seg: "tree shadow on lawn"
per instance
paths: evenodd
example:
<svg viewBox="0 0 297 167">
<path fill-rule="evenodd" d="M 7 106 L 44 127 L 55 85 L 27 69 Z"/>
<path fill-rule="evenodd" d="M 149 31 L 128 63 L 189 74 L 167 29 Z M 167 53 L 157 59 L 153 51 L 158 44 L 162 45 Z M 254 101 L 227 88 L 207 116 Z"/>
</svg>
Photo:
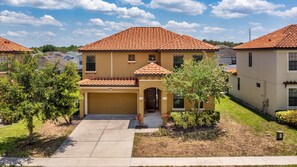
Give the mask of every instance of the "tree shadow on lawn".
<svg viewBox="0 0 297 167">
<path fill-rule="evenodd" d="M 57 136 L 59 137 L 53 136 L 42 136 L 38 133 L 34 133 L 33 142 L 30 144 L 28 141 L 28 136 L 12 137 L 7 138 L 0 142 L 0 155 L 7 157 L 33 157 L 31 156 L 38 157 L 48 157 L 52 155 L 54 153 L 67 137 L 68 136 Z"/>
</svg>

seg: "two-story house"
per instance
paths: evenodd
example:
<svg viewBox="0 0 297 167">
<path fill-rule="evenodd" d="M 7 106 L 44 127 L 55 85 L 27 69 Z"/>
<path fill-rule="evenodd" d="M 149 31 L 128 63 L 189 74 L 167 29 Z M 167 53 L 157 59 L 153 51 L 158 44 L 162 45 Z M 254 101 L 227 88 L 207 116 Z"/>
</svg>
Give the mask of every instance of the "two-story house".
<svg viewBox="0 0 297 167">
<path fill-rule="evenodd" d="M 237 59 L 237 70 L 232 73 L 236 75 L 231 75 L 229 81 L 233 85 L 233 89 L 228 93 L 259 109 L 273 116 L 275 115 L 275 111 L 287 109 L 297 109 L 297 25 L 290 25 L 283 28 L 263 36 L 251 41 L 235 47 Z"/>
<path fill-rule="evenodd" d="M 139 113 L 143 117 L 146 112 L 151 112 L 160 111 L 163 113 L 174 110 L 184 110 L 191 107 L 190 103 L 185 99 L 167 92 L 164 84 L 162 80 L 163 76 L 172 72 L 174 68 L 180 67 L 185 59 L 201 60 L 205 55 L 210 56 L 214 56 L 214 52 L 219 48 L 189 36 L 177 34 L 160 27 L 133 27 L 123 31 L 82 47 L 78 50 L 82 52 L 83 70 L 83 79 L 80 83 L 80 92 L 83 97 L 80 103 L 80 116 L 82 117 L 87 114 L 134 114 Z M 215 106 L 213 101 L 202 105 L 204 109 L 213 110 Z"/>
<path fill-rule="evenodd" d="M 29 52 L 31 51 L 30 49 L 13 42 L 4 38 L 0 37 L 0 67 L 1 65 L 0 71 L 0 75 L 4 75 L 2 74 L 5 73 L 5 66 L 6 66 L 9 59 L 12 58 L 20 58 L 21 54 L 25 52 Z"/>
</svg>

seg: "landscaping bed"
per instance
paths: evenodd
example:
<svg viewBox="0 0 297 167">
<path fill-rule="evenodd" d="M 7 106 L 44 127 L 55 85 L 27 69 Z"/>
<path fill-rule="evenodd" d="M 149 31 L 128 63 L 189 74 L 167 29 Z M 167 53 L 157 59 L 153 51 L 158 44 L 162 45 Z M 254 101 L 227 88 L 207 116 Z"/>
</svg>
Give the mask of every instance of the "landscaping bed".
<svg viewBox="0 0 297 167">
<path fill-rule="evenodd" d="M 39 120 L 35 118 L 34 121 L 35 128 L 34 129 L 34 141 L 32 144 L 28 144 L 27 133 L 28 133 L 23 122 L 16 123 L 11 125 L 0 128 L 0 156 L 17 157 L 48 157 L 53 154 L 66 138 L 73 130 L 79 124 L 80 120 L 73 120 L 72 124 L 65 124 L 62 119 L 57 123 L 49 121 L 43 123 Z"/>
<path fill-rule="evenodd" d="M 166 133 L 164 130 L 154 133 L 135 134 L 134 147 L 132 157 L 194 157 L 217 156 L 256 156 L 291 155 L 297 155 L 297 130 L 284 125 L 281 125 L 242 106 L 234 102 L 228 97 L 221 100 L 221 103 L 216 105 L 216 110 L 220 111 L 221 115 L 221 119 L 219 124 L 213 128 L 203 129 L 203 128 L 194 130 L 197 132 L 185 132 L 185 134 L 177 133 L 174 135 Z M 280 130 L 284 132 L 284 141 L 276 141 L 276 131 Z"/>
</svg>

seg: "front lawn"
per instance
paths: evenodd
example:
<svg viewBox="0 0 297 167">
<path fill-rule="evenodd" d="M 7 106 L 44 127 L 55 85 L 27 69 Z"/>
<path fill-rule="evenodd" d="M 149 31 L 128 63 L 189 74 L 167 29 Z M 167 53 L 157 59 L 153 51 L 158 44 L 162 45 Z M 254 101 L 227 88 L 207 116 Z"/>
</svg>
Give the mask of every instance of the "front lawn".
<svg viewBox="0 0 297 167">
<path fill-rule="evenodd" d="M 28 145 L 27 139 L 28 131 L 23 121 L 4 127 L 0 127 L 0 156 L 19 157 L 47 157 L 53 154 L 56 150 L 77 125 L 79 122 L 79 120 L 73 120 L 73 124 L 68 125 L 61 123 L 55 124 L 49 121 L 43 124 L 42 121 L 36 118 L 34 120 L 35 129 L 34 127 L 34 144 Z"/>
<path fill-rule="evenodd" d="M 136 134 L 134 142 L 133 155 L 135 157 L 183 157 L 187 156 L 191 157 L 196 156 L 256 156 L 271 155 L 269 156 L 278 155 L 297 155 L 297 130 L 284 125 L 281 125 L 242 106 L 231 100 L 230 97 L 223 98 L 220 104 L 216 104 L 216 110 L 221 111 L 221 120 L 216 129 L 204 130 L 200 133 L 207 138 L 193 134 L 182 137 L 163 136 L 159 133 L 149 134 Z M 276 141 L 276 131 L 280 130 L 284 132 L 284 141 Z M 206 137 L 211 136 L 211 139 Z"/>
</svg>

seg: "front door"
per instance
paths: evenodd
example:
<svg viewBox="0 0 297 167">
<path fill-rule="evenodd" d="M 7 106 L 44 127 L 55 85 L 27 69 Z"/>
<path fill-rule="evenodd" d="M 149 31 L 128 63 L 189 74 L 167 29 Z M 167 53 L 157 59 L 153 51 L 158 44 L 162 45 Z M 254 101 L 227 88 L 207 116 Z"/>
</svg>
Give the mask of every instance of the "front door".
<svg viewBox="0 0 297 167">
<path fill-rule="evenodd" d="M 148 110 L 156 110 L 157 108 L 157 89 L 155 88 L 148 88 L 150 89 L 146 89 L 145 92 L 145 109 Z"/>
</svg>

